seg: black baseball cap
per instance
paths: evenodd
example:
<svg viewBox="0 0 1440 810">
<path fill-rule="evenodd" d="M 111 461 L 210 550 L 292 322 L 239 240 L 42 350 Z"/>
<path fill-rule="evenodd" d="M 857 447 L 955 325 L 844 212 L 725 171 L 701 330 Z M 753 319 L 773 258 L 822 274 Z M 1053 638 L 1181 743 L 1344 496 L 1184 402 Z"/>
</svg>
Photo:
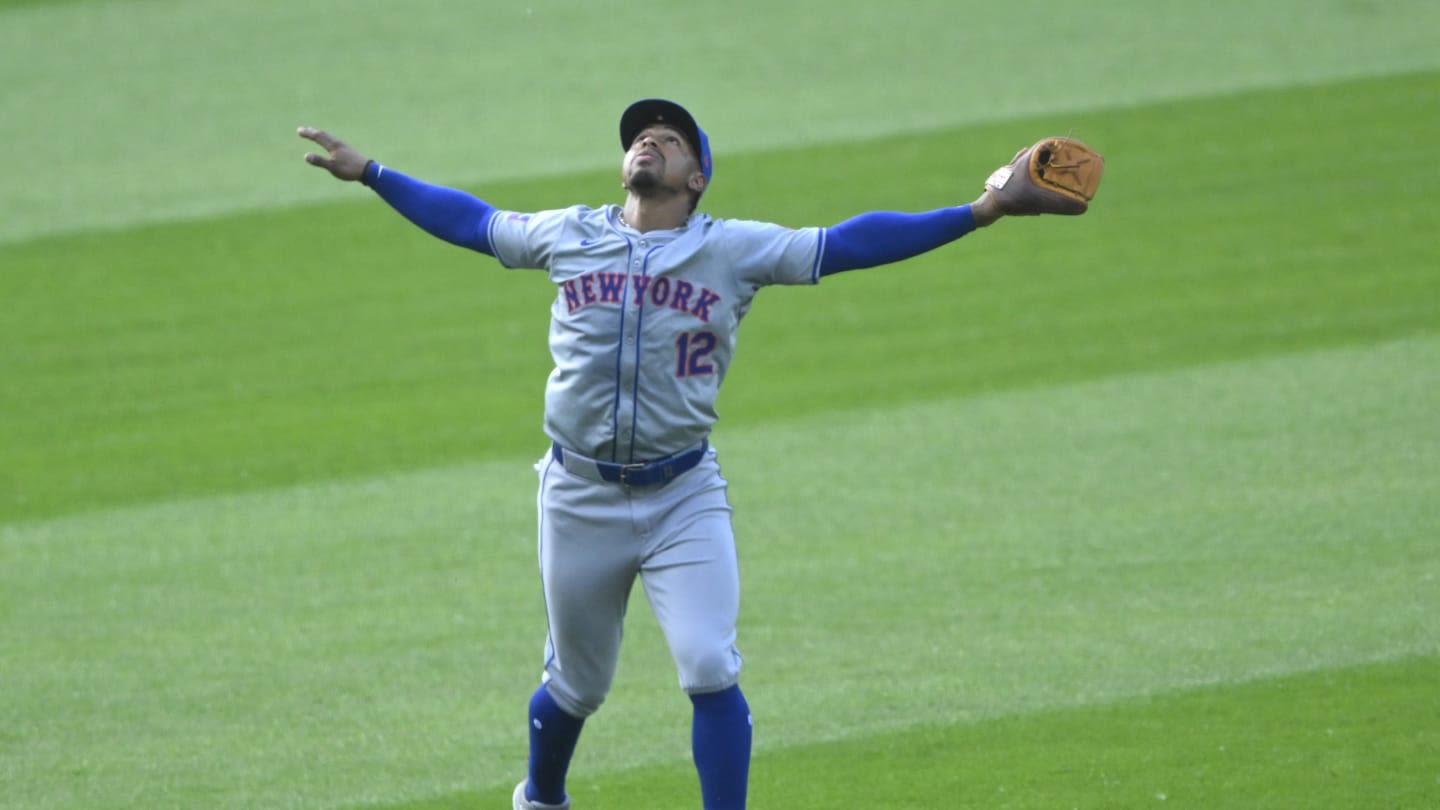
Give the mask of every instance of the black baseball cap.
<svg viewBox="0 0 1440 810">
<path fill-rule="evenodd" d="M 620 137 L 622 149 L 628 150 L 638 135 L 651 124 L 662 123 L 679 130 L 690 142 L 698 158 L 708 186 L 712 172 L 712 162 L 708 137 L 688 111 L 680 105 L 672 101 L 652 98 L 634 102 L 623 113 L 620 122 Z"/>
</svg>

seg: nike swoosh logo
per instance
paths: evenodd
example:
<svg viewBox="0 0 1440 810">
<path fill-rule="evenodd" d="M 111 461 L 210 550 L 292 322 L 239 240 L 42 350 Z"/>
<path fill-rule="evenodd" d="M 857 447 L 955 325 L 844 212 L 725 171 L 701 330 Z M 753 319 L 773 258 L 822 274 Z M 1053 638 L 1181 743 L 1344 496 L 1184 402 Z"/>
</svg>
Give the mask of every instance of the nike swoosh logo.
<svg viewBox="0 0 1440 810">
<path fill-rule="evenodd" d="M 581 247 L 587 247 L 594 244 L 599 240 L 591 239 L 584 239 L 579 242 Z"/>
</svg>

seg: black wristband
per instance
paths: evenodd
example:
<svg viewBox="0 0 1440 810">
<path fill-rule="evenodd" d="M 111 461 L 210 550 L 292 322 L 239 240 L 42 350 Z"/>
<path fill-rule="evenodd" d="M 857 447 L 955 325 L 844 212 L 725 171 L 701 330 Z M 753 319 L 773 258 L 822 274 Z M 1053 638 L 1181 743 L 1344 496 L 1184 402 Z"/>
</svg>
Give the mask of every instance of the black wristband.
<svg viewBox="0 0 1440 810">
<path fill-rule="evenodd" d="M 362 184 L 368 187 L 370 184 L 367 178 L 368 170 L 376 162 L 372 159 L 367 161 L 363 168 L 359 179 Z"/>
</svg>

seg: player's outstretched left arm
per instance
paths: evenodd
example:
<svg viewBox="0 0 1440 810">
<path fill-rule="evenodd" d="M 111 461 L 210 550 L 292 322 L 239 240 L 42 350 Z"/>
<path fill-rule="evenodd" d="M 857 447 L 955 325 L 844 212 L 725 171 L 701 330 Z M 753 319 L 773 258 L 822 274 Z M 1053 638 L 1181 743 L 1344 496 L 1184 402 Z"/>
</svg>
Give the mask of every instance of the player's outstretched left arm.
<svg viewBox="0 0 1440 810">
<path fill-rule="evenodd" d="M 1017 153 L 1011 163 L 994 171 L 986 181 L 981 195 L 969 204 L 917 214 L 872 211 L 825 229 L 819 275 L 823 275 L 898 262 L 934 249 L 1009 215 L 1030 216 L 1042 214 L 1080 215 L 1086 211 L 1103 175 L 1104 158 L 1087 145 L 1069 138 L 1049 137 Z"/>
<path fill-rule="evenodd" d="M 345 181 L 358 181 L 362 179 L 368 160 L 365 156 L 344 142 L 325 131 L 309 127 L 300 127 L 297 132 L 300 137 L 312 141 L 325 150 L 327 154 L 323 156 L 312 152 L 307 153 L 304 158 L 307 163 L 327 170 L 336 178 Z"/>
</svg>

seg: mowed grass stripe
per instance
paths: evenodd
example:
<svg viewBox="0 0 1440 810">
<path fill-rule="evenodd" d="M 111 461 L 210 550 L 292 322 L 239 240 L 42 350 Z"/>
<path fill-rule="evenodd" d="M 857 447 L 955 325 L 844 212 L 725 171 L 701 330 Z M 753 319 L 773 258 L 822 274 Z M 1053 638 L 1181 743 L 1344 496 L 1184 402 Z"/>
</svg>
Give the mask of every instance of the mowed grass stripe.
<svg viewBox="0 0 1440 810">
<path fill-rule="evenodd" d="M 1440 802 L 1440 704 L 1432 686 L 1440 676 L 1440 659 L 1427 657 L 1314 672 L 1104 704 L 1007 717 L 983 722 L 919 727 L 906 731 L 761 753 L 752 766 L 752 805 L 813 810 L 836 808 L 987 808 L 1005 810 L 1192 808 L 1196 810 L 1429 808 Z M 593 810 L 646 810 L 695 805 L 698 796 L 691 767 L 679 764 L 573 780 L 575 806 Z M 386 806 L 386 810 L 443 810 L 503 806 L 503 792 L 496 790 Z M 763 735 L 768 723 L 758 717 L 757 732 Z"/>
<path fill-rule="evenodd" d="M 731 0 L 723 16 L 691 3 L 634 11 L 574 0 L 482 5 L 461 0 L 375 5 L 365 14 L 336 17 L 325 3 L 255 0 L 242 6 L 208 0 L 0 5 L 0 140 L 13 155 L 0 205 L 0 240 L 335 198 L 346 193 L 336 184 L 292 182 L 295 125 L 326 126 L 438 180 L 477 182 L 613 166 L 616 114 L 630 100 L 657 94 L 692 104 L 713 135 L 722 162 L 743 151 L 1009 119 L 1054 110 L 1079 110 L 1262 87 L 1440 67 L 1430 33 L 1440 27 L 1440 9 L 1425 0 L 1359 5 L 1274 0 L 1262 6 L 1233 0 L 1159 8 L 1142 0 L 1110 0 L 1095 9 L 1019 0 L 999 6 L 909 2 L 902 12 L 864 0 Z M 1042 20 L 1049 31 L 1045 59 L 1015 59 L 1011 35 L 1020 20 Z M 643 28 L 649 53 L 666 71 L 637 71 L 613 51 Z M 336 75 L 365 92 L 338 92 L 324 77 Z M 776 76 L 785 76 L 786 93 L 773 92 Z"/>
<path fill-rule="evenodd" d="M 1440 74 L 1425 74 L 1014 123 L 807 150 L 734 157 L 706 204 L 716 214 L 760 217 L 796 225 L 831 223 L 870 208 L 924 209 L 967 199 L 992 166 L 1040 132 L 1075 130 L 1113 155 L 1106 184 L 1090 216 L 1010 222 L 898 267 L 846 274 L 812 290 L 767 290 L 746 322 L 734 371 L 719 405 L 727 425 L 801 419 L 840 408 L 897 404 L 1335 345 L 1380 341 L 1436 329 L 1440 257 L 1425 218 L 1440 169 L 1410 159 L 1413 143 L 1440 112 L 1412 101 L 1440 92 Z M 529 453 L 538 435 L 541 386 L 548 369 L 543 326 L 553 290 L 539 274 L 501 272 L 491 260 L 436 243 L 356 187 L 354 203 L 2 247 L 0 391 L 0 520 L 32 519 L 122 504 L 424 468 Z M 522 210 L 615 199 L 613 171 L 480 189 L 494 203 Z M 325 182 L 296 160 L 297 180 Z M 1376 195 L 1375 176 L 1400 178 Z"/>
<path fill-rule="evenodd" d="M 746 588 L 741 640 L 762 752 L 1137 696 L 1437 652 L 1436 492 L 1440 467 L 1432 393 L 1440 388 L 1440 339 L 1432 338 L 814 418 L 807 433 L 769 426 L 727 430 L 718 440 L 733 487 Z M 451 794 L 512 781 L 523 761 L 522 705 L 538 666 L 543 628 L 533 557 L 532 477 L 523 459 L 355 481 L 137 507 L 0 528 L 0 615 L 5 616 L 4 767 L 21 807 L 193 807 L 318 807 Z M 588 726 L 581 772 L 603 783 L 608 772 L 685 760 L 688 714 L 649 611 L 636 603 L 619 681 L 607 709 Z"/>
</svg>

